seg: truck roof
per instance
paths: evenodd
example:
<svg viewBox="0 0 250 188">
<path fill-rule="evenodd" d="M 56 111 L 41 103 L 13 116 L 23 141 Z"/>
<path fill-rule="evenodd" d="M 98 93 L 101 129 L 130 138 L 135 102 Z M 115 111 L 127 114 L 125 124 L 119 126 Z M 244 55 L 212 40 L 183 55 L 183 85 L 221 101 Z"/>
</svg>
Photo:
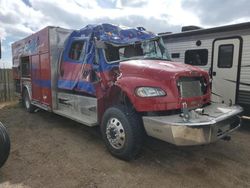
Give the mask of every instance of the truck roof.
<svg viewBox="0 0 250 188">
<path fill-rule="evenodd" d="M 20 43 L 18 42 L 27 40 L 32 36 L 44 30 L 48 30 L 52 28 L 59 28 L 63 30 L 70 30 L 68 31 L 72 30 L 73 31 L 72 29 L 68 29 L 57 26 L 47 26 L 43 28 L 38 31 L 34 32 L 27 36 L 19 40 L 12 43 L 12 45 L 16 43 Z"/>
<path fill-rule="evenodd" d="M 149 40 L 157 37 L 157 35 L 149 31 L 147 31 L 142 27 L 131 28 L 122 26 L 118 26 L 111 24 L 104 23 L 102 24 L 92 25 L 88 25 L 85 27 L 79 30 L 74 31 L 71 36 L 74 37 L 96 37 L 96 39 L 105 42 L 118 45 L 123 45 L 130 44 L 136 42 L 145 40 Z"/>
</svg>

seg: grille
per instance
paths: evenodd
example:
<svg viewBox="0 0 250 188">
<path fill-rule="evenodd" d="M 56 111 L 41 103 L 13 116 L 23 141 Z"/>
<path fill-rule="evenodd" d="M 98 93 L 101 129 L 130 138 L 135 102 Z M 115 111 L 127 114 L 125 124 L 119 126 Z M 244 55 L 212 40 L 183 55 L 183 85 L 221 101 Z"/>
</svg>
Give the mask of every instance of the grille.
<svg viewBox="0 0 250 188">
<path fill-rule="evenodd" d="M 178 82 L 178 86 L 180 93 L 181 97 L 184 98 L 188 98 L 192 97 L 201 96 L 205 94 L 206 92 L 206 85 L 205 80 L 201 77 L 181 77 Z"/>
</svg>

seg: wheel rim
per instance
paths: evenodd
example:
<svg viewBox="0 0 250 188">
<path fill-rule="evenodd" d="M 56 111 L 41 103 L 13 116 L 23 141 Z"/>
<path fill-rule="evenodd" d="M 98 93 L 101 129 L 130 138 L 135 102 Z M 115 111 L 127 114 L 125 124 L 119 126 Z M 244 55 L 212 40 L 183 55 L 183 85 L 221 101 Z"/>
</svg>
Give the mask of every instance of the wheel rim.
<svg viewBox="0 0 250 188">
<path fill-rule="evenodd" d="M 27 93 L 25 95 L 25 105 L 28 110 L 30 107 L 29 97 Z"/>
<path fill-rule="evenodd" d="M 106 135 L 108 140 L 112 147 L 116 149 L 120 149 L 124 146 L 125 140 L 125 132 L 121 122 L 116 118 L 110 118 L 107 124 L 106 131 Z"/>
</svg>

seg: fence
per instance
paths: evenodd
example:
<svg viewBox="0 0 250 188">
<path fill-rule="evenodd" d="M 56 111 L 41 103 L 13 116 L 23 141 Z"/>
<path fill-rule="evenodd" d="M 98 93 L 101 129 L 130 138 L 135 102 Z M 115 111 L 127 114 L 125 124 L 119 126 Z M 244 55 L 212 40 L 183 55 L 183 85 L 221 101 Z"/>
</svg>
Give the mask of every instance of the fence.
<svg viewBox="0 0 250 188">
<path fill-rule="evenodd" d="M 0 69 L 0 102 L 9 101 L 14 100 L 15 96 L 14 87 L 14 83 L 13 78 L 12 69 Z"/>
</svg>

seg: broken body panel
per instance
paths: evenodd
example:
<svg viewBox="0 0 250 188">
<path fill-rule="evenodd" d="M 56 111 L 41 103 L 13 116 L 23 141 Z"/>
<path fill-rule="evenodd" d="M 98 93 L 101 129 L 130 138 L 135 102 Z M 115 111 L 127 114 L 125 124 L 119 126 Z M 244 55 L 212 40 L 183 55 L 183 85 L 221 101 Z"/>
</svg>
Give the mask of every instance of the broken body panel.
<svg viewBox="0 0 250 188">
<path fill-rule="evenodd" d="M 234 119 L 229 123 L 239 125 L 236 115 L 243 110 L 239 107 L 226 107 L 231 113 L 220 112 L 216 118 L 209 114 L 199 114 L 191 117 L 193 109 L 204 107 L 205 111 L 209 108 L 211 94 L 209 77 L 207 73 L 196 67 L 170 62 L 168 58 L 153 57 L 145 55 L 144 51 L 149 47 L 152 52 L 151 44 L 147 46 L 148 41 L 159 42 L 159 38 L 155 35 L 142 29 L 121 28 L 108 24 L 90 25 L 80 30 L 75 31 L 54 27 L 48 27 L 12 45 L 14 78 L 22 94 L 25 89 L 29 92 L 31 104 L 44 109 L 72 119 L 90 126 L 100 124 L 104 112 L 110 107 L 118 103 L 131 104 L 141 116 L 146 131 L 149 135 L 179 145 L 184 144 L 174 140 L 196 131 L 197 127 L 193 127 L 192 121 L 195 120 L 202 130 L 218 124 L 227 119 Z M 153 92 L 161 92 L 161 96 L 140 97 L 137 92 L 139 88 L 153 89 Z M 181 132 L 177 137 L 172 134 L 174 127 L 185 128 L 190 127 L 187 131 Z M 142 48 L 139 55 L 126 54 L 131 47 L 138 50 L 138 44 Z M 183 109 L 189 109 L 183 114 L 191 116 L 187 119 L 180 117 Z M 220 137 L 222 137 L 235 128 L 229 126 Z M 213 142 L 215 139 L 205 139 L 201 144 Z M 161 50 L 161 46 L 154 46 L 156 52 Z M 187 142 L 184 145 L 192 145 L 194 142 Z M 213 110 L 219 109 L 216 105 Z M 108 49 L 113 49 L 109 54 Z"/>
</svg>

